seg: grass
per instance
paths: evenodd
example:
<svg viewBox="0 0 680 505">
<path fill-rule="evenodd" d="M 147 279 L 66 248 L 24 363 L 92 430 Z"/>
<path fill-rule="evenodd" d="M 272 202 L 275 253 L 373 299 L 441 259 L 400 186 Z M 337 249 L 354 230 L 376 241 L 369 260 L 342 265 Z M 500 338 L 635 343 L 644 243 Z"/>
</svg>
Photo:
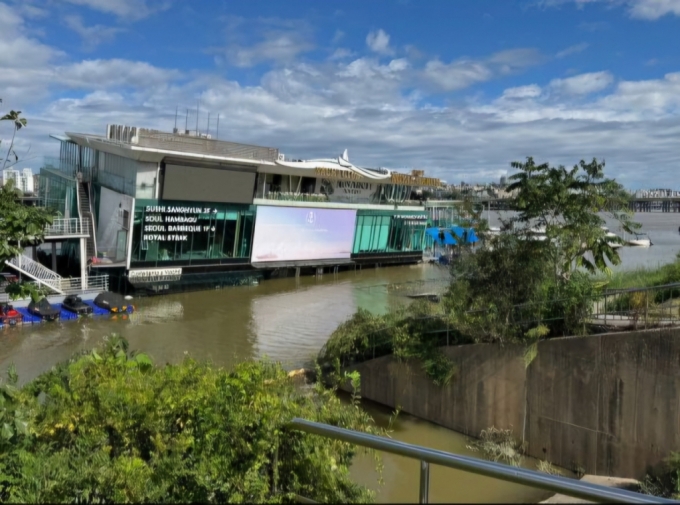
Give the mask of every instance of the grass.
<svg viewBox="0 0 680 505">
<path fill-rule="evenodd" d="M 628 271 L 614 272 L 606 286 L 607 289 L 625 289 L 629 288 L 657 286 L 680 282 L 680 257 L 676 257 L 675 261 L 655 268 L 647 268 L 643 267 Z M 598 277 L 598 280 L 603 281 L 608 280 L 604 277 Z"/>
</svg>

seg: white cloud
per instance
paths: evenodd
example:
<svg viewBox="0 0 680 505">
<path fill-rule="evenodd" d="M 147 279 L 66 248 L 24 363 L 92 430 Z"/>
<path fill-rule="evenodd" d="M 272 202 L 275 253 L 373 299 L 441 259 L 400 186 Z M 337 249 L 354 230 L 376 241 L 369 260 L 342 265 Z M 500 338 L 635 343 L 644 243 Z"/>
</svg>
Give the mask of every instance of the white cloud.
<svg viewBox="0 0 680 505">
<path fill-rule="evenodd" d="M 529 85 L 511 88 L 506 89 L 503 93 L 502 97 L 508 99 L 517 99 L 536 98 L 540 96 L 542 92 L 541 88 L 537 85 L 533 84 Z"/>
<path fill-rule="evenodd" d="M 335 60 L 339 60 L 348 58 L 353 56 L 354 53 L 348 49 L 344 48 L 337 48 L 331 55 L 328 59 Z"/>
<path fill-rule="evenodd" d="M 664 186 L 680 165 L 677 140 L 680 136 L 680 72 L 653 79 L 631 81 L 617 80 L 607 71 L 544 82 L 527 80 L 492 96 L 474 95 L 434 101 L 427 84 L 439 90 L 459 90 L 472 83 L 493 79 L 511 72 L 517 72 L 541 61 L 541 55 L 532 49 L 504 51 L 484 58 L 421 62 L 412 58 L 350 57 L 303 64 L 292 56 L 281 57 L 279 64 L 251 86 L 212 72 L 182 72 L 141 61 L 117 59 L 74 60 L 34 38 L 17 10 L 0 5 L 0 49 L 0 88 L 5 108 L 23 109 L 30 127 L 22 131 L 17 146 L 21 154 L 31 145 L 33 154 L 57 155 L 59 146 L 47 134 L 68 131 L 103 133 L 106 123 L 124 123 L 169 131 L 173 127 L 176 104 L 191 106 L 200 97 L 203 117 L 221 112 L 220 139 L 273 146 L 292 156 L 304 158 L 334 156 L 349 148 L 352 159 L 360 165 L 426 169 L 427 174 L 452 181 L 495 179 L 507 171 L 509 162 L 532 155 L 538 160 L 570 165 L 583 158 L 607 158 L 607 173 L 630 185 Z M 292 26 L 280 25 L 265 33 L 288 34 Z M 64 90 L 69 89 L 68 98 L 56 98 Z M 8 133 L 0 124 L 0 137 Z"/>
<path fill-rule="evenodd" d="M 464 59 L 455 60 L 448 64 L 444 63 L 437 59 L 429 61 L 425 66 L 423 76 L 426 81 L 444 91 L 452 91 L 465 88 L 476 83 L 487 81 L 500 75 L 510 74 L 539 63 L 542 59 L 541 53 L 533 49 L 520 48 L 498 52 L 485 59 L 478 60 Z"/>
<path fill-rule="evenodd" d="M 607 4 L 613 7 L 625 5 L 630 17 L 638 19 L 651 20 L 655 20 L 667 15 L 673 15 L 680 16 L 680 0 L 539 0 L 536 5 L 547 6 L 557 6 L 565 4 L 574 3 L 578 8 L 582 8 L 587 4 L 591 4 L 598 3 Z"/>
<path fill-rule="evenodd" d="M 169 4 L 166 0 L 165 2 L 150 0 L 64 0 L 75 5 L 88 7 L 95 10 L 115 15 L 123 20 L 130 21 L 136 21 L 144 18 L 154 13 L 168 8 Z"/>
<path fill-rule="evenodd" d="M 266 61 L 272 61 L 280 64 L 291 62 L 294 58 L 300 54 L 311 50 L 314 46 L 302 37 L 294 33 L 288 33 L 284 34 L 267 35 L 264 41 L 258 43 L 250 46 L 232 45 L 225 50 L 225 54 L 231 63 L 238 67 L 250 67 Z"/>
<path fill-rule="evenodd" d="M 393 54 L 393 51 L 389 44 L 390 40 L 390 37 L 384 30 L 380 29 L 376 31 L 372 31 L 367 35 L 366 39 L 366 43 L 370 50 L 377 53 L 382 54 Z"/>
<path fill-rule="evenodd" d="M 563 79 L 556 79 L 551 81 L 549 86 L 554 92 L 572 95 L 585 95 L 603 90 L 611 85 L 614 79 L 610 72 L 602 71 L 603 72 L 587 73 Z"/>
<path fill-rule="evenodd" d="M 248 20 L 237 17 L 227 17 L 226 22 L 225 33 L 227 40 L 226 47 L 210 49 L 211 51 L 225 57 L 232 65 L 244 68 L 254 66 L 264 62 L 272 62 L 278 65 L 291 63 L 298 55 L 314 50 L 315 46 L 311 37 L 311 27 L 303 20 L 289 20 L 277 18 L 261 18 L 254 20 Z M 253 42 L 254 37 L 257 41 Z"/>
<path fill-rule="evenodd" d="M 585 50 L 589 47 L 589 43 L 581 43 L 569 47 L 561 51 L 556 54 L 556 58 L 563 58 L 570 55 L 579 53 Z"/>
<path fill-rule="evenodd" d="M 427 63 L 424 70 L 424 75 L 427 80 L 441 89 L 447 91 L 452 91 L 465 88 L 473 84 L 486 81 L 491 79 L 493 75 L 492 71 L 485 63 L 466 60 L 461 60 L 446 64 L 438 60 L 432 60 Z"/>
<path fill-rule="evenodd" d="M 85 26 L 81 17 L 76 15 L 65 16 L 64 21 L 68 27 L 83 38 L 83 45 L 86 50 L 92 50 L 100 44 L 113 40 L 117 34 L 123 31 L 121 28 L 98 25 L 89 26 Z"/>
<path fill-rule="evenodd" d="M 680 0 L 633 0 L 630 2 L 630 13 L 632 17 L 642 19 L 654 20 L 669 14 L 680 16 Z"/>
</svg>

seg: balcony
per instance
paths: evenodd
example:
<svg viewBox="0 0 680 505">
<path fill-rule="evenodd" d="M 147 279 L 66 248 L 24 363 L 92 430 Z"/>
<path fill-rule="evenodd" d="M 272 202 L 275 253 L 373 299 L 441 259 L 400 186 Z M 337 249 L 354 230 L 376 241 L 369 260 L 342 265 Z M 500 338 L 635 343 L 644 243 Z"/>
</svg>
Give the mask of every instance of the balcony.
<svg viewBox="0 0 680 505">
<path fill-rule="evenodd" d="M 90 234 L 90 222 L 76 218 L 70 218 L 68 219 L 54 219 L 52 223 L 45 228 L 45 239 L 76 238 L 87 238 Z"/>
</svg>

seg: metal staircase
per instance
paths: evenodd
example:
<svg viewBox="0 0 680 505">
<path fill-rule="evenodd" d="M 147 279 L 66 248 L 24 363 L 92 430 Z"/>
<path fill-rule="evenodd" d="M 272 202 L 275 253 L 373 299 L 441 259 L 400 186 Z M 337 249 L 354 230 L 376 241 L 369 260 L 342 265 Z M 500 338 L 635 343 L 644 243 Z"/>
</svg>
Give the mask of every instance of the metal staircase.
<svg viewBox="0 0 680 505">
<path fill-rule="evenodd" d="M 94 235 L 95 233 L 94 220 L 91 208 L 89 193 L 89 187 L 88 183 L 78 182 L 78 201 L 80 217 L 82 221 L 88 223 L 89 233 L 88 237 L 86 240 L 86 255 L 88 259 L 91 258 L 96 257 L 96 245 Z"/>
<path fill-rule="evenodd" d="M 15 257 L 7 261 L 6 264 L 21 273 L 33 279 L 40 284 L 59 294 L 65 294 L 62 290 L 62 277 L 43 265 L 27 256 L 22 254 Z"/>
</svg>

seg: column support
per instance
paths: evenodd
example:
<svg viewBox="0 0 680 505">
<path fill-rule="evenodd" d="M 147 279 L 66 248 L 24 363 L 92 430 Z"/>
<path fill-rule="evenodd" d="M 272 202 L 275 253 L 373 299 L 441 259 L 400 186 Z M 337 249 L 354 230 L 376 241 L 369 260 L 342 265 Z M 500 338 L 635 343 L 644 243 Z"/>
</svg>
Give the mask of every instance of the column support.
<svg viewBox="0 0 680 505">
<path fill-rule="evenodd" d="M 87 289 L 88 285 L 87 259 L 86 244 L 86 238 L 80 238 L 80 255 L 81 277 L 81 291 Z"/>
</svg>

